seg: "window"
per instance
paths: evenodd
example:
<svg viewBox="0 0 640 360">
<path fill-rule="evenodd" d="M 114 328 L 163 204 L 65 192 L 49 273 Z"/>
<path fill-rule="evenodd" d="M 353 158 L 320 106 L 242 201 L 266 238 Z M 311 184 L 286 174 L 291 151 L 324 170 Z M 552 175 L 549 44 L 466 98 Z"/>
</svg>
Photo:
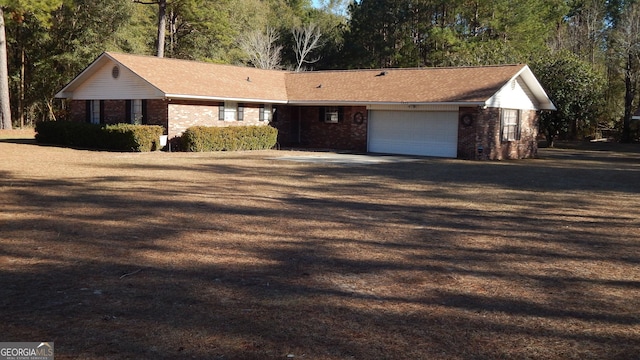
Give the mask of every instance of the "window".
<svg viewBox="0 0 640 360">
<path fill-rule="evenodd" d="M 271 121 L 272 105 L 268 104 L 263 104 L 265 105 L 261 105 L 259 115 L 259 121 Z"/>
<path fill-rule="evenodd" d="M 520 111 L 513 109 L 502 109 L 502 123 L 501 127 L 502 137 L 502 141 L 515 141 L 520 139 Z"/>
<path fill-rule="evenodd" d="M 219 120 L 222 121 L 233 121 L 240 120 L 237 118 L 238 108 L 238 104 L 234 102 L 225 101 L 224 104 L 219 105 Z"/>
<path fill-rule="evenodd" d="M 131 124 L 140 125 L 144 124 L 143 123 L 143 104 L 142 100 L 138 99 L 134 100 L 132 100 L 131 105 L 131 113 L 130 117 L 131 121 Z"/>
<path fill-rule="evenodd" d="M 340 108 L 336 107 L 325 107 L 321 109 L 321 122 L 330 123 L 337 123 L 339 122 L 341 117 L 341 113 Z"/>
<path fill-rule="evenodd" d="M 87 119 L 89 123 L 94 124 L 100 124 L 101 122 L 102 109 L 101 108 L 102 103 L 101 100 L 88 100 L 87 103 Z"/>
</svg>

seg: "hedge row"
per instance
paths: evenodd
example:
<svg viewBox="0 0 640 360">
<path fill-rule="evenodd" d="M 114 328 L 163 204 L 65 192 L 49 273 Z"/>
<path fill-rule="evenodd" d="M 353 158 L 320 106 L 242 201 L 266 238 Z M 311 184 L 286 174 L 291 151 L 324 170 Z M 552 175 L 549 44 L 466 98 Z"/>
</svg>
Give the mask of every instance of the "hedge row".
<svg viewBox="0 0 640 360">
<path fill-rule="evenodd" d="M 48 121 L 36 123 L 36 141 L 41 143 L 77 147 L 123 151 L 147 152 L 156 150 L 160 150 L 160 137 L 163 133 L 163 127 L 154 125 L 136 125 L 126 124 L 102 125 L 63 121 Z"/>
<path fill-rule="evenodd" d="M 243 126 L 221 127 L 212 127 L 196 126 L 187 129 L 182 136 L 182 146 L 187 151 L 195 152 L 216 151 L 257 150 L 271 149 L 276 145 L 278 130 L 270 126 Z"/>
</svg>

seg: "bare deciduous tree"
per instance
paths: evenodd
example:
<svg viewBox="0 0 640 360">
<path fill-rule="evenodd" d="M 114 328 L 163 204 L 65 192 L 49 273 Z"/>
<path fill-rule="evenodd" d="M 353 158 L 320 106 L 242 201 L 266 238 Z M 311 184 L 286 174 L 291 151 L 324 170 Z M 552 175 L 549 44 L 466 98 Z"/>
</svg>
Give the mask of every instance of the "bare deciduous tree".
<svg viewBox="0 0 640 360">
<path fill-rule="evenodd" d="M 248 56 L 250 61 L 254 67 L 264 69 L 277 69 L 281 68 L 281 56 L 282 46 L 277 44 L 279 36 L 273 28 L 267 28 L 266 32 L 256 31 L 250 32 L 240 39 L 240 47 Z"/>
<path fill-rule="evenodd" d="M 312 23 L 304 27 L 295 27 L 292 31 L 295 42 L 294 47 L 297 63 L 296 71 L 302 71 L 304 63 L 311 64 L 320 60 L 319 56 L 312 60 L 307 60 L 307 56 L 315 49 L 321 45 L 320 40 L 322 34 L 320 28 L 315 24 Z"/>
</svg>

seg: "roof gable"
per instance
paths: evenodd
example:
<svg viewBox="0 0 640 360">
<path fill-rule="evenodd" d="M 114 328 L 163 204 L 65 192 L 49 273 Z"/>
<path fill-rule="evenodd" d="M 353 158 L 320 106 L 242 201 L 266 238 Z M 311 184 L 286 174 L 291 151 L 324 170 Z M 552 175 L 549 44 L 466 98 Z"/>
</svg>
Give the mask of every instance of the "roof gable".
<svg viewBox="0 0 640 360">
<path fill-rule="evenodd" d="M 125 54 L 106 53 L 111 57 L 131 70 L 165 93 L 167 97 L 194 98 L 210 98 L 234 100 L 257 100 L 273 102 L 286 102 L 287 98 L 284 83 L 284 72 L 278 71 L 192 61 Z"/>
<path fill-rule="evenodd" d="M 295 72 L 251 68 L 192 61 L 126 54 L 104 53 L 61 91 L 56 96 L 73 98 L 84 82 L 96 81 L 94 74 L 104 72 L 105 63 L 119 64 L 142 84 L 167 98 L 199 99 L 298 104 L 443 104 L 493 106 L 496 95 L 512 80 L 523 84 L 527 96 L 533 96 L 529 103 L 542 109 L 555 109 L 540 85 L 526 65 L 516 65 L 469 67 L 360 70 Z"/>
<path fill-rule="evenodd" d="M 97 100 L 106 98 L 118 100 L 135 99 L 148 99 L 163 98 L 164 94 L 158 89 L 154 87 L 142 78 L 128 69 L 121 67 L 117 62 L 105 59 L 102 61 L 92 64 L 92 71 L 87 72 L 82 75 L 82 81 L 76 81 L 72 87 L 68 86 L 61 93 L 71 92 L 74 99 L 87 100 Z"/>
<path fill-rule="evenodd" d="M 56 95 L 56 97 L 75 97 L 75 93 L 86 82 L 95 81 L 94 75 L 102 69 L 105 63 L 117 64 L 146 83 L 148 87 L 155 89 L 167 98 L 202 99 L 209 99 L 243 101 L 255 101 L 279 103 L 285 103 L 287 99 L 283 71 L 272 71 L 246 67 L 242 67 L 184 60 L 107 52 L 103 54 L 78 76 Z"/>
</svg>

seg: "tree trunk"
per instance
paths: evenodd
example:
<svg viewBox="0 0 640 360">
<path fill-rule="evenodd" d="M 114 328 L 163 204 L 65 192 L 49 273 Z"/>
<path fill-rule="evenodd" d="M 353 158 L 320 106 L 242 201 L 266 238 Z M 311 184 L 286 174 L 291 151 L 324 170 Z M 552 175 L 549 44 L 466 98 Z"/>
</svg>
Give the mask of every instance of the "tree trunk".
<svg viewBox="0 0 640 360">
<path fill-rule="evenodd" d="M 4 9 L 0 6 L 0 129 L 12 129 L 11 110 L 9 100 L 8 64 L 4 16 Z"/>
<path fill-rule="evenodd" d="M 547 147 L 552 148 L 554 147 L 555 143 L 555 136 L 550 130 L 546 130 L 548 131 L 545 131 L 545 135 L 546 139 Z"/>
<path fill-rule="evenodd" d="M 19 123 L 21 130 L 24 126 L 25 114 L 25 67 L 26 69 L 25 62 L 26 58 L 25 57 L 25 51 L 24 46 L 21 46 L 20 55 L 21 53 L 20 76 L 19 94 L 18 105 L 18 110 L 17 108 L 18 114 Z"/>
<path fill-rule="evenodd" d="M 623 143 L 627 143 L 631 142 L 631 135 L 630 124 L 634 109 L 632 107 L 633 101 L 635 97 L 635 85 L 632 80 L 633 62 L 633 57 L 631 53 L 628 56 L 626 69 L 625 74 L 625 90 L 624 111 L 624 115 L 622 127 L 621 142 Z"/>
<path fill-rule="evenodd" d="M 166 14 L 167 0 L 159 0 L 158 4 L 159 8 L 158 17 L 157 42 L 157 57 L 163 58 L 164 56 L 165 41 L 166 23 Z"/>
</svg>

